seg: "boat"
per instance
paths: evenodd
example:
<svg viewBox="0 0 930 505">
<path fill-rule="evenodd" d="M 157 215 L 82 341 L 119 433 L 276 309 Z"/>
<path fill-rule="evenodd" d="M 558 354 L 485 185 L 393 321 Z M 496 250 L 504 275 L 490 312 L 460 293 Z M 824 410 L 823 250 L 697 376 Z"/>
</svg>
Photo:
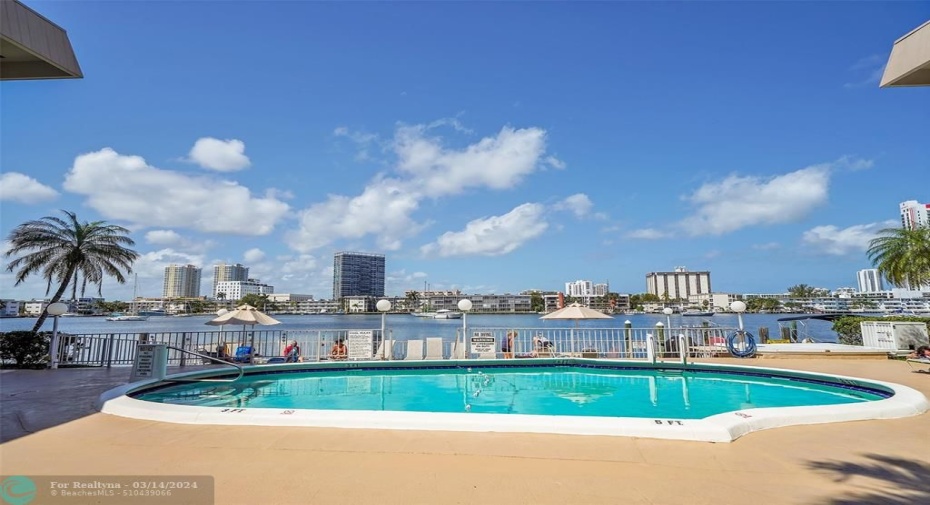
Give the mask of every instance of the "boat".
<svg viewBox="0 0 930 505">
<path fill-rule="evenodd" d="M 148 316 L 115 313 L 105 319 L 108 321 L 126 322 L 133 321 L 144 321 L 148 319 Z"/>
<path fill-rule="evenodd" d="M 411 312 L 410 314 L 416 317 L 427 318 L 435 318 L 436 314 L 436 312 Z"/>
<path fill-rule="evenodd" d="M 163 309 L 153 309 L 151 310 L 147 310 L 139 311 L 139 315 L 148 317 L 155 316 L 167 316 L 167 312 Z"/>
<path fill-rule="evenodd" d="M 688 310 L 680 314 L 683 316 L 705 317 L 714 316 L 715 312 L 711 311 Z"/>
<path fill-rule="evenodd" d="M 442 309 L 435 312 L 433 319 L 461 319 L 463 315 L 462 312 L 458 312 L 452 311 L 448 309 Z"/>
</svg>

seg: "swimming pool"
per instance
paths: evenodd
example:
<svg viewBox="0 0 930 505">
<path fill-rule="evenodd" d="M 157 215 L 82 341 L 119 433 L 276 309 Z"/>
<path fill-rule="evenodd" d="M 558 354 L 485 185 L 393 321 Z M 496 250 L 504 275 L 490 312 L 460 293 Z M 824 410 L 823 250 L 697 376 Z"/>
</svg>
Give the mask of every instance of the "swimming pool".
<svg viewBox="0 0 930 505">
<path fill-rule="evenodd" d="M 511 359 L 484 362 L 362 363 L 258 366 L 235 382 L 160 382 L 114 391 L 102 398 L 101 411 L 122 415 L 178 422 L 480 431 L 514 431 L 635 436 L 728 442 L 749 431 L 787 425 L 915 415 L 927 410 L 927 400 L 918 391 L 892 384 L 801 372 L 750 367 L 697 364 L 685 365 L 575 359 L 543 359 L 517 365 Z M 204 372 L 185 375 L 187 380 L 205 376 Z M 213 372 L 205 375 L 223 375 L 229 372 Z"/>
</svg>

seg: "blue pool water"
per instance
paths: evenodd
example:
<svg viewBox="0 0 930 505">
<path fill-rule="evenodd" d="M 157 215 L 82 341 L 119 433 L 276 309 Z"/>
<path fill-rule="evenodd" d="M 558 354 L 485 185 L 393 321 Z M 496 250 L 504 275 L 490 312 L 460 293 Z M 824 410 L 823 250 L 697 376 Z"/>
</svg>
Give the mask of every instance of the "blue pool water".
<svg viewBox="0 0 930 505">
<path fill-rule="evenodd" d="M 638 369 L 616 369 L 558 366 L 550 367 L 471 368 L 323 371 L 248 375 L 233 383 L 186 383 L 167 386 L 132 396 L 141 400 L 174 404 L 219 407 L 295 409 L 370 410 L 428 412 L 513 414 L 698 419 L 721 413 L 749 408 L 830 405 L 879 400 L 889 396 L 881 391 L 802 380 L 718 372 Z"/>
</svg>

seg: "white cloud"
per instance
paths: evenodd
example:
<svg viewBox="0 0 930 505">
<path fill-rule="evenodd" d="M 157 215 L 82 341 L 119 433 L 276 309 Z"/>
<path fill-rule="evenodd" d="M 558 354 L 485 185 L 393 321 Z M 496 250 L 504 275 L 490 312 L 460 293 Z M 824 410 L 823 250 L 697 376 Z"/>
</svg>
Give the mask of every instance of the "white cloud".
<svg viewBox="0 0 930 505">
<path fill-rule="evenodd" d="M 646 228 L 634 230 L 626 234 L 627 238 L 651 240 L 667 238 L 672 235 L 668 233 L 654 228 Z"/>
<path fill-rule="evenodd" d="M 686 199 L 697 207 L 692 216 L 678 223 L 681 230 L 691 235 L 721 235 L 749 226 L 795 222 L 805 217 L 827 200 L 830 177 L 831 163 L 809 167 L 783 175 L 767 178 L 732 175 L 719 182 L 705 184 Z"/>
<path fill-rule="evenodd" d="M 504 127 L 495 137 L 487 137 L 462 149 L 450 149 L 443 146 L 440 138 L 426 136 L 427 126 L 399 126 L 395 135 L 393 148 L 398 160 L 397 171 L 412 177 L 412 183 L 427 196 L 436 197 L 459 193 L 469 188 L 486 187 L 493 189 L 504 189 L 512 187 L 521 182 L 523 178 L 536 170 L 545 151 L 545 131 L 538 128 L 515 129 L 511 127 Z"/>
<path fill-rule="evenodd" d="M 58 195 L 57 191 L 50 187 L 40 183 L 36 179 L 20 173 L 14 172 L 6 172 L 0 175 L 0 201 L 12 201 L 27 204 L 32 204 L 55 199 Z"/>
<path fill-rule="evenodd" d="M 776 242 L 768 242 L 770 243 L 754 244 L 752 247 L 753 249 L 758 250 L 765 251 L 778 249 L 782 246 Z"/>
<path fill-rule="evenodd" d="M 566 210 L 574 213 L 576 217 L 580 218 L 588 215 L 593 207 L 593 203 L 587 195 L 582 193 L 578 193 L 570 196 L 559 202 L 554 205 L 554 210 Z"/>
<path fill-rule="evenodd" d="M 418 207 L 421 196 L 410 192 L 404 184 L 397 180 L 381 179 L 373 182 L 367 186 L 361 195 L 352 198 L 339 195 L 330 195 L 325 202 L 312 205 L 298 214 L 299 228 L 288 233 L 285 238 L 290 247 L 300 252 L 307 252 L 326 245 L 340 238 L 358 238 L 371 234 L 376 235 L 379 247 L 389 250 L 396 250 L 401 246 L 401 239 L 415 235 L 423 226 L 412 220 L 411 215 Z"/>
<path fill-rule="evenodd" d="M 544 208 L 541 204 L 527 203 L 515 208 L 507 214 L 474 220 L 468 223 L 463 231 L 444 233 L 433 243 L 422 246 L 421 251 L 425 254 L 437 254 L 443 257 L 473 255 L 482 255 L 493 256 L 506 254 L 515 250 L 528 241 L 541 235 L 549 226 L 543 218 Z"/>
<path fill-rule="evenodd" d="M 845 255 L 851 253 L 860 253 L 867 249 L 870 241 L 875 238 L 880 230 L 898 225 L 896 221 L 886 221 L 884 222 L 850 226 L 841 229 L 833 225 L 818 226 L 804 232 L 802 238 L 803 242 L 817 251 L 833 255 Z"/>
<path fill-rule="evenodd" d="M 261 249 L 256 248 L 252 248 L 244 252 L 243 257 L 244 261 L 248 264 L 258 262 L 264 259 L 266 255 Z"/>
<path fill-rule="evenodd" d="M 275 225 L 289 210 L 289 205 L 272 197 L 254 198 L 249 189 L 234 182 L 208 177 L 192 177 L 176 172 L 149 166 L 142 157 L 121 155 L 109 147 L 98 151 L 77 156 L 64 184 L 67 191 L 87 196 L 86 204 L 108 219 L 128 221 L 142 227 L 180 227 L 206 232 L 246 235 L 263 235 L 271 232 Z"/>
<path fill-rule="evenodd" d="M 149 243 L 159 245 L 170 245 L 180 243 L 183 239 L 178 233 L 172 230 L 151 230 L 145 234 L 145 240 Z"/>
<path fill-rule="evenodd" d="M 565 162 L 559 159 L 554 156 L 548 156 L 545 160 L 546 164 L 556 169 L 563 169 L 567 166 Z"/>
<path fill-rule="evenodd" d="M 210 137 L 205 137 L 197 140 L 189 153 L 189 159 L 204 168 L 224 172 L 235 171 L 247 168 L 251 165 L 249 158 L 244 154 L 245 144 L 241 140 L 235 139 L 221 140 Z"/>
<path fill-rule="evenodd" d="M 848 89 L 866 86 L 877 86 L 879 83 L 884 72 L 887 57 L 883 55 L 872 55 L 860 59 L 849 68 L 850 72 L 856 75 L 856 79 L 845 83 L 844 87 Z"/>
<path fill-rule="evenodd" d="M 373 234 L 380 249 L 395 250 L 401 247 L 403 239 L 413 236 L 425 227 L 412 217 L 423 199 L 442 197 L 460 193 L 470 188 L 506 189 L 518 184 L 523 178 L 537 169 L 545 152 L 545 132 L 537 128 L 516 129 L 505 127 L 495 137 L 487 137 L 459 149 L 446 147 L 440 138 L 427 135 L 430 129 L 440 123 L 429 125 L 399 126 L 390 147 L 397 157 L 394 178 L 380 175 L 368 182 L 359 196 L 330 195 L 326 201 L 314 204 L 298 214 L 298 228 L 286 234 L 285 239 L 291 248 L 306 253 L 340 239 L 357 239 Z M 351 137 L 352 133 L 347 127 L 338 127 L 333 134 Z M 448 124 L 458 131 L 464 128 L 452 120 L 443 120 L 441 124 Z"/>
</svg>

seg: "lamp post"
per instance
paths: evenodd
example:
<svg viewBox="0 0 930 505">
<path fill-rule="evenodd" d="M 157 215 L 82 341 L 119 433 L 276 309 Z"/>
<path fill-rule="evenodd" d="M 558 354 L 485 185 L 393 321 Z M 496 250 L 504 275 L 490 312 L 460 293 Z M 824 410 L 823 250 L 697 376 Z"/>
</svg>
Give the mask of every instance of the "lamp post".
<svg viewBox="0 0 930 505">
<path fill-rule="evenodd" d="M 381 323 L 382 347 L 382 353 L 381 360 L 386 360 L 385 355 L 391 356 L 387 351 L 388 341 L 386 331 L 386 313 L 391 310 L 392 306 L 391 302 L 385 298 L 377 302 L 376 307 L 382 314 Z"/>
<path fill-rule="evenodd" d="M 467 339 L 467 312 L 472 309 L 473 303 L 468 299 L 462 299 L 457 303 L 459 310 L 463 311 L 462 344 L 462 348 L 463 352 L 462 356 L 463 360 L 468 358 Z"/>
<path fill-rule="evenodd" d="M 738 317 L 738 324 L 740 332 L 742 332 L 744 328 L 742 314 L 747 308 L 745 303 L 741 301 L 735 301 L 730 304 L 731 310 L 737 313 Z"/>
<path fill-rule="evenodd" d="M 47 306 L 46 310 L 49 315 L 53 316 L 53 333 L 50 346 L 50 356 L 51 360 L 50 367 L 53 369 L 57 369 L 59 365 L 59 345 L 58 328 L 59 316 L 67 312 L 69 307 L 66 303 L 57 302 Z"/>
<path fill-rule="evenodd" d="M 663 312 L 666 316 L 666 327 L 670 332 L 671 328 L 670 317 L 673 313 L 673 309 L 669 307 L 664 307 Z"/>
</svg>

